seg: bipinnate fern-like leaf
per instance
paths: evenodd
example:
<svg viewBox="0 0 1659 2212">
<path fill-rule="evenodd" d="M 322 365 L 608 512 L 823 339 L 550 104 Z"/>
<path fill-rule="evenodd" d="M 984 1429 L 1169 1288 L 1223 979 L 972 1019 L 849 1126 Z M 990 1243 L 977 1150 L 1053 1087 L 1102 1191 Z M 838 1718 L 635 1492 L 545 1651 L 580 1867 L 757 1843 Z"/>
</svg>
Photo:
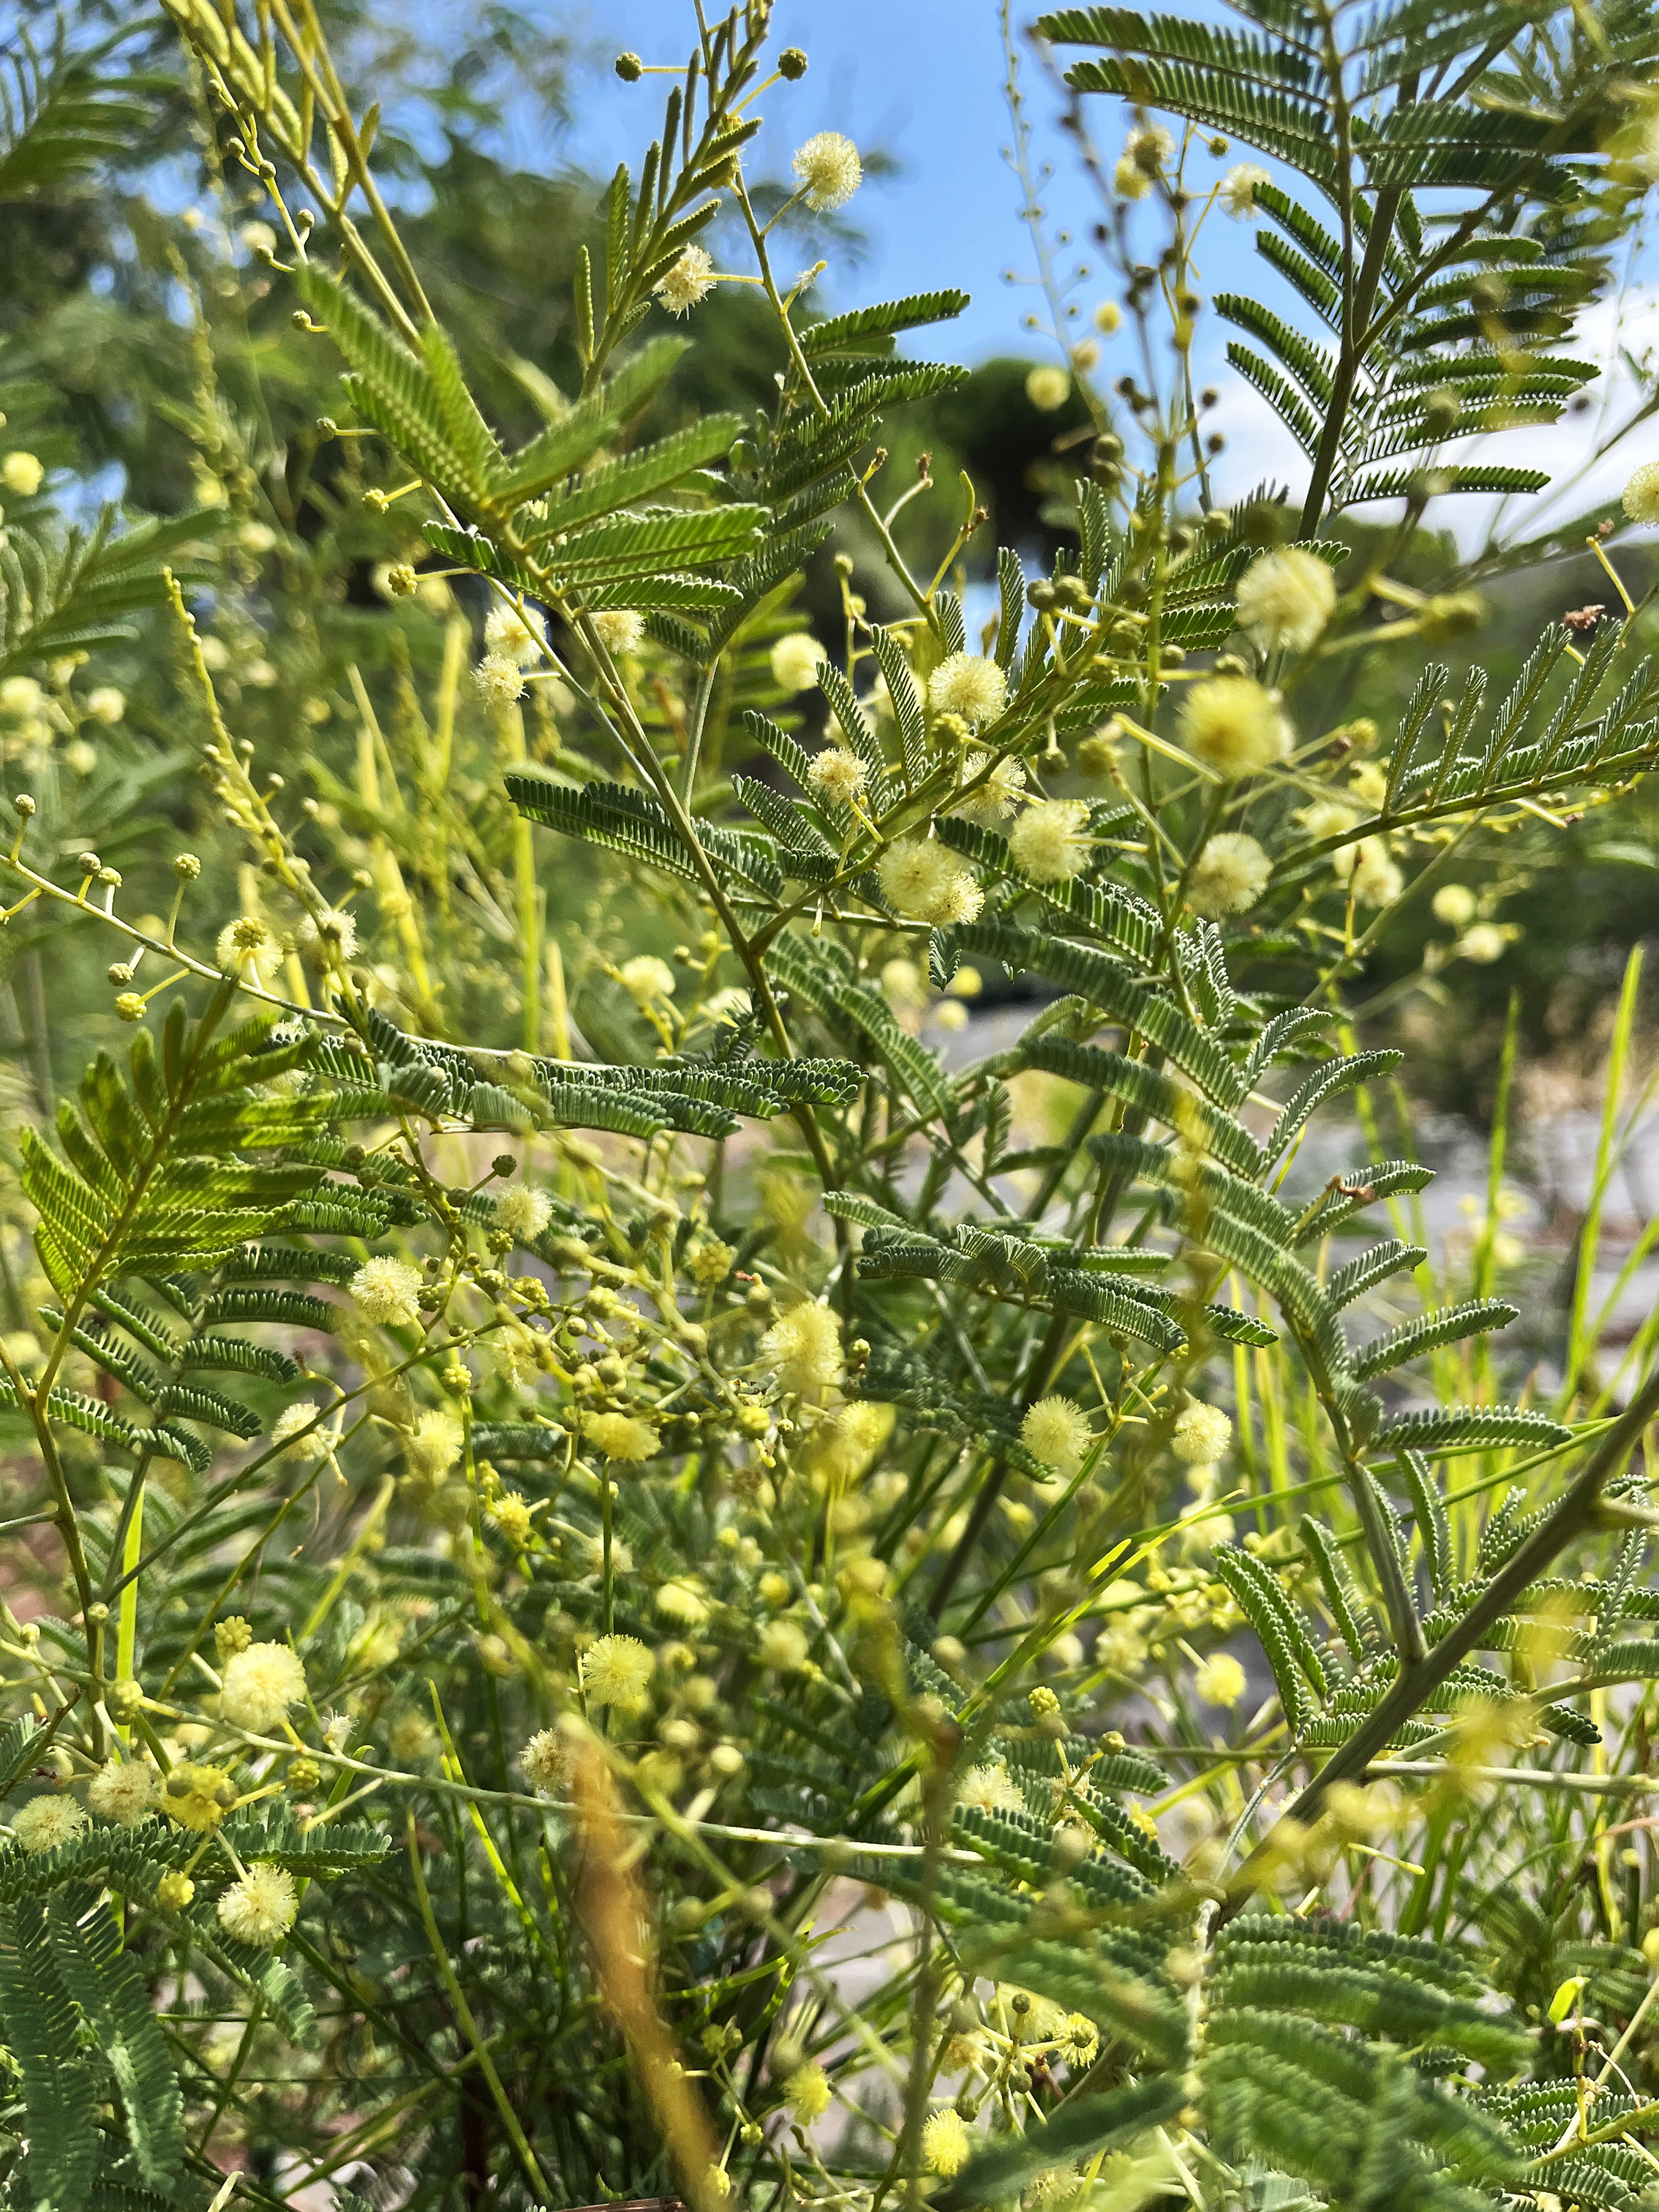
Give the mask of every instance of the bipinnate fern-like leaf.
<svg viewBox="0 0 1659 2212">
<path fill-rule="evenodd" d="M 114 1918 L 94 1892 L 67 1887 L 51 1897 L 47 1914 L 52 1953 L 64 1988 L 91 2028 L 112 2073 L 125 2112 L 128 2135 L 140 2176 L 152 2186 L 165 2190 L 178 2176 L 184 2155 L 183 2099 L 175 2069 L 152 2005 L 147 1978 L 123 1947 Z"/>
<path fill-rule="evenodd" d="M 155 94 L 165 88 L 165 80 L 136 70 L 111 67 L 112 58 L 128 33 L 125 29 L 90 44 L 71 44 L 67 22 L 58 19 L 50 52 L 43 55 L 26 29 L 15 29 L 0 65 L 0 205 L 11 205 L 46 193 L 59 194 L 104 161 L 122 159 L 152 118 Z"/>
<path fill-rule="evenodd" d="M 27 2181 L 33 2202 L 67 2205 L 85 2200 L 99 2160 L 99 2073 L 89 2053 L 82 2047 L 76 2006 L 62 1979 L 51 1940 L 46 1907 L 39 1896 L 25 1895 L 0 1904 L 0 2023 L 19 2071 L 27 2132 Z"/>
<path fill-rule="evenodd" d="M 166 602 L 169 570 L 179 583 L 207 582 L 210 574 L 195 556 L 195 549 L 222 526 L 222 515 L 215 511 L 197 511 L 117 530 L 117 509 L 106 507 L 91 529 L 73 528 L 59 538 L 20 522 L 9 526 L 0 550 L 0 678 L 27 672 L 45 659 L 128 642 L 137 635 L 131 617 Z"/>
</svg>

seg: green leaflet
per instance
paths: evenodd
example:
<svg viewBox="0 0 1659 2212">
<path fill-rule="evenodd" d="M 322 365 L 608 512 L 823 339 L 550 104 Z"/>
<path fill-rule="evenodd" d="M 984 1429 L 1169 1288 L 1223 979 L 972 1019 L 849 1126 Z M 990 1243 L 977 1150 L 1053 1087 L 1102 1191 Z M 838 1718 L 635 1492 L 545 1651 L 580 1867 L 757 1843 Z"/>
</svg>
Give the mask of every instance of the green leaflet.
<svg viewBox="0 0 1659 2212">
<path fill-rule="evenodd" d="M 1376 1440 L 1378 1455 L 1413 1451 L 1438 1456 L 1506 1445 L 1562 1445 L 1571 1441 L 1572 1431 L 1547 1416 L 1528 1409 L 1504 1406 L 1485 1407 L 1459 1407 L 1403 1416 L 1384 1426 Z"/>
<path fill-rule="evenodd" d="M 810 356 L 827 356 L 843 350 L 883 352 L 898 331 L 922 326 L 958 316 L 969 303 L 969 294 L 955 289 L 945 289 L 862 307 L 809 325 L 801 333 L 802 349 Z"/>
<path fill-rule="evenodd" d="M 1517 1310 L 1502 1300 L 1475 1300 L 1422 1316 L 1361 1347 L 1354 1356 L 1353 1372 L 1363 1378 L 1389 1371 L 1436 1346 L 1505 1326 L 1517 1317 Z"/>
</svg>

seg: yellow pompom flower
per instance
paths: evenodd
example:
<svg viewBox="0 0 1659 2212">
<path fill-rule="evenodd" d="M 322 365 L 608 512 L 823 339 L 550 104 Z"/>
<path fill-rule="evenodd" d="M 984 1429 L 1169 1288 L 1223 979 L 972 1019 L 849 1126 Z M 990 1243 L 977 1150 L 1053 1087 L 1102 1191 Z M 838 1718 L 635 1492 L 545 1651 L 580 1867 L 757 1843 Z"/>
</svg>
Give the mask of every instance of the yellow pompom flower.
<svg viewBox="0 0 1659 2212">
<path fill-rule="evenodd" d="M 860 1480 L 888 1439 L 894 1425 L 895 1410 L 890 1403 L 859 1401 L 843 1406 L 817 1425 L 798 1461 L 812 1475 L 843 1487 Z"/>
<path fill-rule="evenodd" d="M 222 1671 L 220 1715 L 234 1725 L 264 1734 L 281 1723 L 292 1706 L 304 1700 L 307 1690 L 305 1670 L 298 1655 L 288 1645 L 274 1642 L 253 1643 L 228 1658 Z"/>
<path fill-rule="evenodd" d="M 757 1648 L 760 1662 L 765 1668 L 781 1673 L 795 1673 L 805 1668 L 809 1655 L 808 1639 L 800 1626 L 792 1620 L 781 1619 L 767 1623 L 761 1630 Z"/>
<path fill-rule="evenodd" d="M 828 2077 L 819 2065 L 809 2061 L 794 2069 L 781 2083 L 783 2100 L 794 2120 L 802 2127 L 808 2126 L 828 2110 L 833 2097 Z"/>
<path fill-rule="evenodd" d="M 603 1413 L 586 1415 L 583 1423 L 583 1433 L 607 1460 L 637 1462 L 649 1460 L 656 1454 L 658 1441 L 655 1430 L 645 1420 L 620 1413 Z"/>
<path fill-rule="evenodd" d="M 1091 853 L 1089 805 L 1081 799 L 1040 800 L 1026 807 L 1008 833 L 1008 845 L 1016 866 L 1030 882 L 1046 884 L 1070 880 L 1079 875 L 1089 863 Z"/>
<path fill-rule="evenodd" d="M 1249 677 L 1225 676 L 1210 678 L 1194 686 L 1183 702 L 1181 718 L 1182 740 L 1189 752 L 1231 781 L 1257 773 L 1286 757 L 1289 734 L 1277 697 Z"/>
<path fill-rule="evenodd" d="M 1094 1440 L 1088 1419 L 1080 1407 L 1068 1397 L 1054 1395 L 1038 1401 L 1027 1410 L 1021 1425 L 1020 1437 L 1026 1448 L 1060 1474 L 1068 1475 L 1077 1470 Z"/>
<path fill-rule="evenodd" d="M 654 1664 L 650 1651 L 639 1639 L 623 1633 L 601 1637 L 580 1656 L 580 1669 L 582 1689 L 589 1705 L 612 1705 L 623 1710 L 638 1710 L 646 1703 Z"/>
<path fill-rule="evenodd" d="M 656 956 L 637 955 L 623 963 L 618 972 L 618 981 L 641 1012 L 674 994 L 677 979 L 667 963 Z"/>
<path fill-rule="evenodd" d="M 1033 407 L 1042 412 L 1054 412 L 1064 406 L 1071 393 L 1073 381 L 1065 369 L 1051 365 L 1039 365 L 1030 371 L 1025 380 L 1025 395 Z"/>
<path fill-rule="evenodd" d="M 929 2115 L 922 2128 L 921 2148 L 923 2161 L 930 2172 L 948 2179 L 961 2172 L 971 2155 L 974 2144 L 965 2124 L 953 2106 L 946 2106 Z"/>
<path fill-rule="evenodd" d="M 1262 649 L 1304 652 L 1318 640 L 1335 605 L 1336 585 L 1331 568 L 1321 557 L 1300 547 L 1291 546 L 1267 554 L 1255 562 L 1238 584 L 1237 598 L 1238 621 Z"/>
<path fill-rule="evenodd" d="M 1216 1652 L 1199 1665 L 1194 1676 L 1194 1690 L 1200 1699 L 1213 1707 L 1230 1709 L 1237 1705 L 1247 1689 L 1247 1677 L 1242 1664 L 1230 1654 Z"/>
<path fill-rule="evenodd" d="M 204 1762 L 186 1761 L 174 1767 L 165 1778 L 162 1798 L 163 1809 L 181 1825 L 198 1832 L 211 1832 L 238 1802 L 239 1793 L 228 1771 Z"/>
<path fill-rule="evenodd" d="M 677 1578 L 666 1581 L 659 1587 L 653 1600 L 655 1610 L 664 1618 L 686 1628 L 700 1627 L 709 1617 L 709 1606 L 702 1593 L 688 1580 Z"/>
<path fill-rule="evenodd" d="M 803 1395 L 828 1387 L 840 1377 L 842 1363 L 840 1317 L 829 1306 L 805 1300 L 780 1316 L 765 1332 L 759 1346 L 760 1360 L 773 1370 L 784 1390 Z"/>
<path fill-rule="evenodd" d="M 441 1483 L 461 1456 L 465 1437 L 459 1419 L 446 1408 L 426 1411 L 418 1416 L 414 1431 L 404 1439 L 404 1458 L 410 1473 L 420 1480 L 434 1485 Z"/>
<path fill-rule="evenodd" d="M 1215 919 L 1247 911 L 1259 899 L 1271 877 L 1271 861 L 1258 841 L 1243 833 L 1224 832 L 1212 837 L 1195 862 L 1187 881 L 1187 902 L 1198 915 Z"/>
</svg>

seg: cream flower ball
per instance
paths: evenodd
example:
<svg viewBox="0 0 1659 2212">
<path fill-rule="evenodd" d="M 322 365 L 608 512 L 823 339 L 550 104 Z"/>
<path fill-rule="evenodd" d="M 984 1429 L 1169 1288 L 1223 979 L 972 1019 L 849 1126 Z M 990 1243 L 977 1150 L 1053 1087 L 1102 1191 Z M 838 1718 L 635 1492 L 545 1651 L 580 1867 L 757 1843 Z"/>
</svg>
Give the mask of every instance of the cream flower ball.
<svg viewBox="0 0 1659 2212">
<path fill-rule="evenodd" d="M 264 1863 L 255 1863 L 231 1886 L 217 1901 L 217 1917 L 228 1934 L 236 1940 L 260 1948 L 271 1948 L 291 1929 L 297 1917 L 298 1898 L 294 1877 L 283 1868 Z"/>
<path fill-rule="evenodd" d="M 1384 839 L 1374 837 L 1362 840 L 1357 848 L 1354 865 L 1348 878 L 1353 896 L 1359 902 L 1379 909 L 1391 905 L 1401 896 L 1405 884 L 1401 870 L 1389 855 Z"/>
<path fill-rule="evenodd" d="M 446 1407 L 422 1411 L 404 1443 L 404 1458 L 411 1472 L 428 1483 L 438 1484 L 461 1457 L 465 1436 L 458 1417 Z"/>
<path fill-rule="evenodd" d="M 1627 480 L 1622 496 L 1622 503 L 1626 515 L 1632 522 L 1644 526 L 1659 526 L 1659 459 L 1640 465 Z"/>
<path fill-rule="evenodd" d="M 1221 180 L 1218 189 L 1219 199 L 1227 214 L 1235 220 L 1253 222 L 1256 216 L 1255 192 L 1261 186 L 1271 185 L 1270 173 L 1256 164 L 1241 163 L 1230 168 Z"/>
<path fill-rule="evenodd" d="M 303 1663 L 289 1646 L 274 1642 L 252 1643 L 225 1661 L 222 1680 L 220 1713 L 230 1723 L 263 1735 L 281 1723 L 292 1706 L 305 1699 L 307 1686 Z"/>
<path fill-rule="evenodd" d="M 805 631 L 794 631 L 778 638 L 770 649 L 769 662 L 774 679 L 785 692 L 793 696 L 810 688 L 817 681 L 818 670 L 828 657 L 817 638 Z"/>
<path fill-rule="evenodd" d="M 1009 1811 L 1024 1812 L 1026 1808 L 1025 1798 L 1019 1786 L 1009 1777 L 1006 1765 L 995 1762 L 970 1768 L 957 1787 L 957 1799 L 960 1803 L 988 1812 Z"/>
<path fill-rule="evenodd" d="M 1082 1408 L 1071 1398 L 1056 1395 L 1040 1399 L 1028 1409 L 1021 1423 L 1020 1439 L 1033 1454 L 1064 1475 L 1076 1472 L 1094 1440 L 1089 1422 Z"/>
<path fill-rule="evenodd" d="M 833 745 L 814 755 L 808 767 L 807 778 L 811 790 L 833 804 L 849 805 L 863 790 L 868 779 L 866 766 L 848 748 Z"/>
<path fill-rule="evenodd" d="M 993 721 L 1004 712 L 1007 696 L 1006 676 L 996 662 L 981 656 L 957 652 L 946 657 L 931 673 L 927 684 L 927 703 L 935 714 L 949 713 L 958 715 L 972 728 Z"/>
<path fill-rule="evenodd" d="M 11 1814 L 11 1830 L 16 1842 L 24 1853 L 42 1856 L 72 1840 L 87 1825 L 87 1813 L 75 1799 L 65 1796 L 40 1795 L 26 1802 Z"/>
<path fill-rule="evenodd" d="M 689 244 L 654 287 L 655 295 L 666 311 L 680 318 L 701 303 L 714 289 L 714 264 L 710 255 L 701 246 Z"/>
<path fill-rule="evenodd" d="M 861 161 L 854 143 L 839 132 L 825 131 L 816 134 L 803 143 L 793 155 L 791 166 L 807 205 L 817 212 L 831 212 L 848 204 L 864 181 Z"/>
<path fill-rule="evenodd" d="M 968 753 L 961 769 L 963 785 L 972 784 L 983 774 L 984 781 L 956 801 L 952 811 L 985 827 L 994 827 L 1013 811 L 1026 783 L 1025 769 L 1020 762 L 1012 757 L 1000 760 L 985 774 L 990 756 L 980 750 Z"/>
<path fill-rule="evenodd" d="M 1319 556 L 1291 545 L 1263 556 L 1245 573 L 1237 590 L 1238 623 L 1263 650 L 1306 652 L 1320 637 L 1334 607 L 1338 591 L 1331 568 Z"/>
<path fill-rule="evenodd" d="M 562 1786 L 569 1778 L 569 1746 L 565 1732 L 556 1726 L 538 1731 L 525 1745 L 518 1760 L 522 1771 L 536 1790 L 550 1793 Z"/>
<path fill-rule="evenodd" d="M 503 655 L 522 666 L 533 665 L 545 650 L 545 621 L 537 611 L 498 603 L 490 609 L 485 622 L 485 643 L 489 653 Z"/>
<path fill-rule="evenodd" d="M 155 1770 L 142 1759 L 109 1759 L 92 1778 L 88 1788 L 88 1804 L 93 1814 L 124 1827 L 136 1827 L 149 1817 L 155 1808 Z"/>
<path fill-rule="evenodd" d="M 373 1257 L 356 1271 L 347 1287 L 349 1295 L 368 1320 L 385 1325 L 410 1323 L 419 1320 L 416 1299 L 422 1280 L 420 1271 L 410 1263 L 388 1255 Z"/>
<path fill-rule="evenodd" d="M 638 955 L 623 963 L 618 973 L 618 981 L 642 1012 L 657 1001 L 672 997 L 676 988 L 676 979 L 672 969 L 657 956 Z"/>
<path fill-rule="evenodd" d="M 636 653 L 644 640 L 644 617 L 638 611 L 623 609 L 596 612 L 591 617 L 593 629 L 601 644 L 613 655 Z"/>
<path fill-rule="evenodd" d="M 525 693 L 525 676 L 518 659 L 503 652 L 489 652 L 483 657 L 473 672 L 475 686 L 483 699 L 490 705 L 505 708 L 517 703 Z"/>
<path fill-rule="evenodd" d="M 551 1218 L 551 1200 L 546 1193 L 531 1185 L 518 1185 L 503 1192 L 495 1201 L 495 1225 L 512 1236 L 517 1244 L 532 1243 L 546 1231 Z"/>
<path fill-rule="evenodd" d="M 283 1409 L 271 1429 L 271 1442 L 285 1458 L 313 1462 L 325 1458 L 337 1441 L 337 1434 L 319 1419 L 320 1410 L 313 1401 L 296 1401 Z"/>
<path fill-rule="evenodd" d="M 1200 915 L 1214 920 L 1244 912 L 1255 903 L 1270 880 L 1272 863 L 1258 841 L 1243 833 L 1224 832 L 1210 838 L 1188 875 L 1186 895 L 1188 904 Z"/>
<path fill-rule="evenodd" d="M 283 955 L 276 937 L 263 921 L 255 916 L 240 916 L 227 925 L 218 936 L 215 953 L 222 972 L 250 978 L 260 984 L 268 984 L 282 964 Z"/>
<path fill-rule="evenodd" d="M 1232 1433 L 1232 1421 L 1225 1411 L 1195 1400 L 1188 1401 L 1176 1419 L 1170 1447 L 1177 1458 L 1190 1466 L 1209 1466 L 1219 1460 L 1228 1447 Z"/>
<path fill-rule="evenodd" d="M 983 904 L 983 895 L 968 864 L 940 842 L 923 838 L 904 838 L 885 848 L 877 861 L 876 872 L 884 895 L 897 914 L 939 926 L 975 919 Z"/>
</svg>

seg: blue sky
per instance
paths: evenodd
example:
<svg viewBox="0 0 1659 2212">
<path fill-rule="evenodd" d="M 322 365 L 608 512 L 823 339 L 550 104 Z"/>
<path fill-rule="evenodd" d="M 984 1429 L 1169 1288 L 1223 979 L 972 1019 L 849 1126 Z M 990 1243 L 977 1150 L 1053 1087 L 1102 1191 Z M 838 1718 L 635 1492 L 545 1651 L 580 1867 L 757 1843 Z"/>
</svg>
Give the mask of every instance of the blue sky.
<svg viewBox="0 0 1659 2212">
<path fill-rule="evenodd" d="M 855 266 L 834 255 L 823 284 L 825 304 L 836 306 L 951 283 L 971 292 L 974 303 L 951 331 L 946 349 L 970 361 L 1036 344 L 1018 325 L 1030 301 L 1001 280 L 1004 269 L 1030 264 L 1018 180 L 1000 155 L 1010 136 L 996 0 L 779 0 L 774 18 L 778 44 L 805 47 L 811 66 L 799 84 L 775 86 L 761 104 L 767 123 L 757 168 L 783 175 L 793 148 L 817 130 L 836 129 L 896 161 L 896 173 L 872 179 L 847 212 L 866 236 L 866 255 Z M 568 155 L 601 174 L 649 136 L 667 86 L 662 78 L 624 87 L 611 73 L 611 57 L 629 47 L 650 62 L 683 58 L 691 10 L 679 0 L 617 0 L 581 10 L 545 9 L 542 17 L 571 26 L 595 60 L 578 75 Z M 1055 105 L 1027 53 L 1024 78 L 1034 113 L 1047 124 Z M 1085 228 L 1091 216 L 1085 194 L 1068 179 L 1052 199 Z M 1035 11 L 1026 0 L 1015 21 L 1027 21 Z"/>
<path fill-rule="evenodd" d="M 1021 326 L 1041 298 L 1004 274 L 1035 269 L 1018 179 L 1002 156 L 1011 137 L 998 0 L 776 0 L 776 44 L 804 46 L 811 66 L 799 84 L 775 86 L 761 104 L 767 122 L 750 173 L 785 175 L 792 149 L 817 130 L 835 129 L 893 160 L 893 173 L 872 177 L 848 211 L 866 239 L 858 257 L 832 244 L 818 299 L 830 309 L 948 284 L 969 290 L 973 302 L 957 323 L 907 339 L 905 350 L 974 362 L 1003 351 L 1058 359 L 1051 337 Z M 623 157 L 635 161 L 656 128 L 667 80 L 623 85 L 611 66 L 616 52 L 632 48 L 648 62 L 684 61 L 694 22 L 689 0 L 521 0 L 530 12 L 569 35 L 579 58 L 571 81 L 573 121 L 557 149 L 536 149 L 603 177 Z M 1224 500 L 1271 476 L 1299 488 L 1306 466 L 1282 425 L 1225 363 L 1226 326 L 1209 314 L 1200 319 L 1195 368 L 1224 395 L 1211 422 L 1230 442 L 1214 481 Z M 1028 42 L 1020 42 L 1021 77 L 1037 157 L 1057 166 L 1041 190 L 1050 231 L 1070 228 L 1070 258 L 1087 258 L 1095 204 L 1056 121 L 1060 104 Z M 1307 312 L 1253 252 L 1251 230 L 1217 214 L 1206 222 L 1199 258 L 1202 294 L 1231 289 L 1256 295 L 1299 324 Z M 1603 418 L 1599 412 L 1550 431 L 1499 440 L 1502 459 L 1545 465 L 1560 480 L 1584 454 Z M 1659 446 L 1659 430 L 1650 425 L 1599 471 L 1594 489 L 1602 496 Z M 1573 351 L 1616 360 L 1612 303 L 1592 312 Z M 1091 102 L 1094 133 L 1109 162 L 1119 151 L 1127 116 L 1115 100 Z M 1466 539 L 1480 535 L 1486 501 L 1449 501 L 1441 514 Z M 1620 416 L 1636 395 L 1627 373 L 1618 368 L 1595 391 Z M 1638 341 L 1656 327 L 1645 288 L 1634 299 Z M 1115 287 L 1091 282 L 1076 294 L 1085 311 Z M 1115 341 L 1123 369 L 1138 368 L 1127 331 Z M 1036 16 L 1036 0 L 1014 0 L 1017 27 Z M 1208 183 L 1208 155 L 1200 156 L 1192 182 Z M 1109 350 L 1100 371 L 1108 379 L 1121 370 Z M 1241 146 L 1226 159 L 1261 158 Z"/>
</svg>

